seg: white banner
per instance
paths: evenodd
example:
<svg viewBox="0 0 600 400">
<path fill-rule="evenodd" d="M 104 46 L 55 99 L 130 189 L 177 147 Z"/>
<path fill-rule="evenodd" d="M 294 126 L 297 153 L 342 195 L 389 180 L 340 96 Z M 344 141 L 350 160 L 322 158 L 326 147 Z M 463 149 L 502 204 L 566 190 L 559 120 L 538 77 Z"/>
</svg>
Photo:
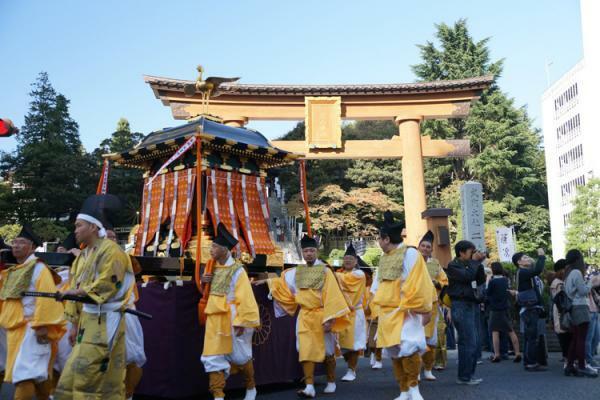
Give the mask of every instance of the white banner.
<svg viewBox="0 0 600 400">
<path fill-rule="evenodd" d="M 500 227 L 496 229 L 496 238 L 498 249 L 500 261 L 505 262 L 512 262 L 512 257 L 516 250 L 513 227 Z"/>
<path fill-rule="evenodd" d="M 160 167 L 155 174 L 155 175 L 150 178 L 147 184 L 149 186 L 152 182 L 160 173 L 164 169 L 174 161 L 180 157 L 196 143 L 196 137 L 192 136 L 186 143 L 175 152 L 173 156 Z"/>
</svg>

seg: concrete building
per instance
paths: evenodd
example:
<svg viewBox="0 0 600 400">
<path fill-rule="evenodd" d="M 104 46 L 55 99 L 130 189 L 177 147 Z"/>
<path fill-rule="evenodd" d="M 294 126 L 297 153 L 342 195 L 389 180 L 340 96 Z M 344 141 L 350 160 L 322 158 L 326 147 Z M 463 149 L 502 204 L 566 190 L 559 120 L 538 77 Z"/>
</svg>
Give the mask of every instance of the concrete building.
<svg viewBox="0 0 600 400">
<path fill-rule="evenodd" d="M 565 236 L 578 187 L 584 185 L 593 177 L 600 177 L 600 102 L 598 98 L 600 94 L 600 45 L 597 39 L 600 35 L 599 21 L 600 17 L 600 2 L 595 0 L 581 0 L 581 21 L 584 58 L 547 89 L 542 96 L 542 113 L 548 186 L 549 206 L 551 223 L 552 245 L 554 258 L 563 257 L 566 251 Z"/>
</svg>

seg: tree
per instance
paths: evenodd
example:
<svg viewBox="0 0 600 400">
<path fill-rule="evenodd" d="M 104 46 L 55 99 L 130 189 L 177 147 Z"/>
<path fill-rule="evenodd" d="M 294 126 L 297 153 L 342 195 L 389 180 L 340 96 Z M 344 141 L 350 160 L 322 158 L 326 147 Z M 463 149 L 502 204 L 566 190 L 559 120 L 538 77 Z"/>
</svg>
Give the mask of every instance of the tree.
<svg viewBox="0 0 600 400">
<path fill-rule="evenodd" d="M 377 234 L 379 222 L 384 211 L 389 210 L 400 214 L 402 207 L 384 194 L 372 188 L 363 188 L 346 191 L 339 186 L 334 184 L 321 187 L 311 193 L 310 197 L 311 201 L 310 206 L 311 220 L 313 229 L 321 234 L 334 233 L 347 236 L 369 236 Z M 298 194 L 288 204 L 290 215 L 301 215 L 302 211 Z"/>
<path fill-rule="evenodd" d="M 42 241 L 49 242 L 59 241 L 65 239 L 68 235 L 71 227 L 68 228 L 50 220 L 46 219 L 40 219 L 32 222 L 32 228 Z"/>
<path fill-rule="evenodd" d="M 465 119 L 457 119 L 426 121 L 421 125 L 423 133 L 439 139 L 471 139 L 471 156 L 465 159 L 428 159 L 425 163 L 426 184 L 429 192 L 429 205 L 442 206 L 452 192 L 454 196 L 451 208 L 457 209 L 458 187 L 451 182 L 474 180 L 481 182 L 484 188 L 486 222 L 489 231 L 500 225 L 516 225 L 519 249 L 526 251 L 549 243 L 549 231 L 544 158 L 539 132 L 533 127 L 524 107 L 516 107 L 513 100 L 501 91 L 495 82 L 471 108 L 470 115 Z M 453 79 L 461 79 L 490 74 L 497 78 L 502 74 L 503 60 L 492 61 L 488 47 L 489 39 L 475 41 L 469 33 L 466 20 L 459 20 L 452 27 L 445 24 L 437 25 L 436 36 L 439 42 L 439 47 L 431 41 L 420 46 L 422 62 L 412 67 L 419 80 L 426 81 Z M 455 231 L 460 233 L 460 219 L 456 218 Z"/>
<path fill-rule="evenodd" d="M 308 190 L 315 190 L 321 188 L 322 186 L 332 184 L 337 185 L 347 190 L 351 187 L 350 182 L 346 177 L 346 171 L 352 164 L 351 160 L 310 160 L 306 162 L 306 168 L 307 186 Z M 283 189 L 285 189 L 288 199 L 298 194 L 299 190 L 298 164 L 293 164 L 279 169 L 276 173 L 280 178 Z M 277 140 L 304 140 L 305 125 L 304 122 L 300 122 L 289 132 Z"/>
<path fill-rule="evenodd" d="M 385 194 L 398 204 L 403 204 L 403 189 L 401 160 L 355 160 L 346 172 L 346 178 L 351 181 L 352 187 L 368 187 L 373 188 Z M 393 121 L 368 121 L 357 121 L 347 125 L 344 129 L 344 135 L 347 140 L 387 140 L 398 134 L 398 130 Z"/>
<path fill-rule="evenodd" d="M 136 220 L 136 213 L 140 208 L 142 198 L 143 182 L 142 171 L 135 169 L 127 168 L 113 167 L 110 171 L 108 181 L 108 192 L 119 196 L 123 204 L 123 209 L 115 215 L 113 223 L 117 226 L 128 225 L 132 225 Z M 143 139 L 144 135 L 138 132 L 132 132 L 128 120 L 121 117 L 117 123 L 116 129 L 109 138 L 103 140 L 98 148 L 93 152 L 97 165 L 97 172 L 95 176 L 99 177 L 103 160 L 102 154 L 113 153 L 121 153 L 132 149 L 137 143 Z"/>
<path fill-rule="evenodd" d="M 577 195 L 574 201 L 574 208 L 568 222 L 569 225 L 566 233 L 567 247 L 578 249 L 584 254 L 588 263 L 600 266 L 600 178 L 591 179 L 585 186 L 578 187 Z"/>
<path fill-rule="evenodd" d="M 514 106 L 514 101 L 506 96 L 494 83 L 473 106 L 468 118 L 424 122 L 422 126 L 423 133 L 442 139 L 471 139 L 471 156 L 466 159 L 430 159 L 426 161 L 426 175 L 430 190 L 445 187 L 453 180 L 476 180 L 482 183 L 487 197 L 501 202 L 506 194 L 524 197 L 527 203 L 547 206 L 544 163 L 539 132 L 534 129 L 524 107 L 518 108 Z M 420 46 L 423 62 L 412 67 L 419 80 L 429 81 L 452 79 L 461 79 L 490 74 L 497 78 L 502 74 L 503 60 L 491 62 L 488 45 L 489 38 L 477 41 L 470 36 L 465 20 L 459 20 L 452 27 L 445 24 L 437 25 L 436 36 L 440 43 L 440 49 L 432 41 Z"/>
<path fill-rule="evenodd" d="M 13 202 L 11 207 L 21 221 L 45 218 L 56 220 L 64 216 L 72 216 L 76 213 L 87 195 L 92 192 L 93 184 L 90 173 L 93 166 L 91 158 L 87 155 L 80 141 L 77 123 L 69 116 L 69 99 L 55 91 L 50 82 L 47 73 L 42 72 L 32 87 L 30 109 L 25 118 L 25 123 L 17 137 L 17 148 L 15 153 L 2 155 L 2 174 L 5 178 L 9 177 L 15 191 L 11 194 Z"/>
<path fill-rule="evenodd" d="M 0 181 L 0 226 L 12 223 L 16 221 L 16 215 L 14 207 L 14 198 L 12 189 L 9 183 L 5 181 Z"/>
</svg>

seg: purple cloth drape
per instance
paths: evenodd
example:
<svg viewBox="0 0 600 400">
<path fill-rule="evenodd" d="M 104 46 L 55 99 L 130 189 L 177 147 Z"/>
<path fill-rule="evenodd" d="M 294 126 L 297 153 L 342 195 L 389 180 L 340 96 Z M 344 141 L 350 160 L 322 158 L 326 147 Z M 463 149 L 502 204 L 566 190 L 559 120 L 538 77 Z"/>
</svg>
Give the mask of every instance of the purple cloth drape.
<svg viewBox="0 0 600 400">
<path fill-rule="evenodd" d="M 165 290 L 162 283 L 151 282 L 145 287 L 139 287 L 140 298 L 137 304 L 138 309 L 153 315 L 153 320 L 141 320 L 144 336 L 147 362 L 144 368 L 144 374 L 135 394 L 162 398 L 175 399 L 206 394 L 208 390 L 208 380 L 200 359 L 202 351 L 204 331 L 198 322 L 197 304 L 200 296 L 193 282 L 185 281 L 183 286 L 172 286 Z M 272 302 L 267 298 L 268 290 L 265 286 L 254 287 L 254 293 L 260 308 L 262 327 L 254 336 L 254 345 L 253 350 L 256 381 L 258 385 L 292 381 L 303 377 L 295 345 L 295 318 L 287 317 L 275 319 Z M 228 380 L 228 388 L 241 387 L 241 376 Z"/>
</svg>

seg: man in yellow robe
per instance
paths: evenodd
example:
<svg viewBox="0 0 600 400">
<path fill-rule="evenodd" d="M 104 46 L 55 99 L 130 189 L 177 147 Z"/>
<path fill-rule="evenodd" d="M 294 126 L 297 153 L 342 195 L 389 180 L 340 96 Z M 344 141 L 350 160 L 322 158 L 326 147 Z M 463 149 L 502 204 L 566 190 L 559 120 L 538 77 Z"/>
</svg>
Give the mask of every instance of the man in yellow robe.
<svg viewBox="0 0 600 400">
<path fill-rule="evenodd" d="M 339 334 L 339 343 L 348 366 L 348 370 L 341 380 L 345 382 L 350 382 L 356 380 L 356 371 L 360 352 L 366 350 L 367 336 L 367 330 L 364 306 L 366 287 L 366 275 L 359 267 L 360 260 L 352 244 L 350 244 L 346 249 L 343 261 L 343 271 L 336 273 L 341 285 L 342 290 L 348 301 L 351 307 L 351 312 L 349 315 L 350 324 Z"/>
<path fill-rule="evenodd" d="M 325 362 L 327 374 L 327 385 L 324 392 L 330 394 L 336 391 L 335 376 L 335 353 L 336 343 L 335 334 L 344 330 L 349 323 L 347 315 L 351 312 L 337 280 L 330 268 L 317 258 L 317 244 L 314 238 L 304 236 L 301 241 L 302 254 L 306 264 L 285 270 L 280 277 L 267 280 L 270 291 L 270 296 L 274 299 L 275 317 L 281 317 L 287 315 L 294 316 L 299 306 L 300 308 L 296 325 L 296 346 L 299 353 L 299 360 L 302 365 L 306 387 L 297 393 L 300 397 L 314 398 L 316 394 L 314 383 L 314 374 L 315 364 Z"/>
<path fill-rule="evenodd" d="M 11 382 L 15 384 L 14 400 L 30 400 L 34 398 L 45 400 L 49 398 L 51 387 L 51 373 L 52 349 L 64 334 L 64 310 L 61 303 L 49 298 L 22 297 L 21 292 L 28 291 L 57 292 L 56 285 L 60 280 L 43 261 L 34 256 L 34 249 L 43 244 L 27 224 L 12 243 L 12 252 L 18 264 L 2 272 L 0 282 L 0 326 L 6 330 L 7 336 L 6 382 Z"/>
<path fill-rule="evenodd" d="M 65 334 L 58 343 L 54 364 L 54 368 L 52 390 L 54 391 L 58 383 L 61 374 L 72 351 L 73 347 L 70 342 L 69 335 Z M 72 232 L 58 245 L 57 250 L 58 253 L 69 253 L 77 257 L 81 251 L 76 241 L 74 232 Z M 69 289 L 70 273 L 71 266 L 60 266 L 52 268 L 61 278 L 61 283 L 57 287 L 58 291 L 63 292 Z M 67 320 L 66 325 L 66 332 L 70 332 L 73 327 L 71 322 Z"/>
<path fill-rule="evenodd" d="M 433 231 L 428 231 L 421 240 L 419 244 L 418 250 L 426 261 L 427 270 L 434 286 L 435 293 L 433 299 L 431 319 L 425 327 L 425 333 L 428 350 L 422 355 L 422 359 L 424 370 L 424 379 L 430 381 L 435 381 L 436 379 L 432 372 L 436 358 L 436 351 L 439 336 L 438 332 L 440 319 L 443 321 L 443 315 L 439 301 L 439 295 L 443 287 L 448 285 L 448 279 L 438 260 L 432 257 L 434 238 Z"/>
<path fill-rule="evenodd" d="M 74 262 L 71 269 L 70 289 L 63 293 L 67 294 L 86 297 L 93 300 L 95 304 L 84 304 L 68 301 L 65 307 L 65 314 L 72 323 L 73 327 L 70 332 L 70 339 L 73 349 L 67 361 L 54 394 L 55 400 L 123 400 L 125 396 L 125 319 L 123 312 L 130 296 L 134 279 L 129 258 L 116 243 L 106 238 L 106 231 L 104 227 L 108 222 L 108 212 L 119 208 L 119 200 L 113 195 L 96 195 L 87 199 L 75 223 L 75 233 L 77 241 L 85 246 Z"/>
<path fill-rule="evenodd" d="M 219 223 L 216 236 L 211 246 L 210 255 L 216 262 L 212 274 L 203 274 L 202 283 L 210 283 L 210 293 L 205 311 L 207 317 L 205 328 L 204 348 L 201 360 L 204 365 L 205 370 L 209 375 L 209 388 L 215 400 L 221 400 L 225 398 L 224 390 L 227 376 L 231 373 L 243 372 L 246 385 L 246 394 L 244 400 L 254 400 L 257 393 L 254 378 L 254 371 L 252 357 L 252 340 L 254 329 L 260 326 L 260 320 L 259 311 L 248 276 L 242 265 L 232 258 L 230 250 L 234 248 L 238 242 L 227 230 L 223 224 Z"/>
<path fill-rule="evenodd" d="M 143 367 L 146 362 L 146 357 L 144 347 L 144 337 L 142 328 L 139 317 L 130 313 L 124 314 L 125 322 L 125 340 L 126 364 L 125 387 L 126 399 L 131 400 L 137 386 L 141 380 L 143 373 Z M 135 309 L 135 302 L 139 300 L 139 295 L 135 280 L 133 280 L 131 293 L 126 306 L 131 309 Z M 129 256 L 132 270 L 135 276 L 141 272 L 141 267 L 138 262 L 133 256 Z M 111 227 L 106 229 L 107 233 L 107 239 L 117 243 L 117 236 L 115 231 Z"/>
<path fill-rule="evenodd" d="M 384 348 L 384 354 L 392 358 L 394 375 L 400 387 L 401 393 L 397 400 L 423 400 L 417 384 L 420 371 L 421 355 L 426 349 L 425 331 L 424 327 L 431 312 L 433 299 L 434 288 L 428 273 L 424 259 L 417 250 L 402 243 L 402 225 L 394 222 L 393 216 L 389 211 L 384 214 L 384 222 L 380 230 L 378 242 L 384 253 L 381 258 L 371 290 L 374 294 L 372 305 L 373 312 L 378 318 L 377 345 Z"/>
</svg>

